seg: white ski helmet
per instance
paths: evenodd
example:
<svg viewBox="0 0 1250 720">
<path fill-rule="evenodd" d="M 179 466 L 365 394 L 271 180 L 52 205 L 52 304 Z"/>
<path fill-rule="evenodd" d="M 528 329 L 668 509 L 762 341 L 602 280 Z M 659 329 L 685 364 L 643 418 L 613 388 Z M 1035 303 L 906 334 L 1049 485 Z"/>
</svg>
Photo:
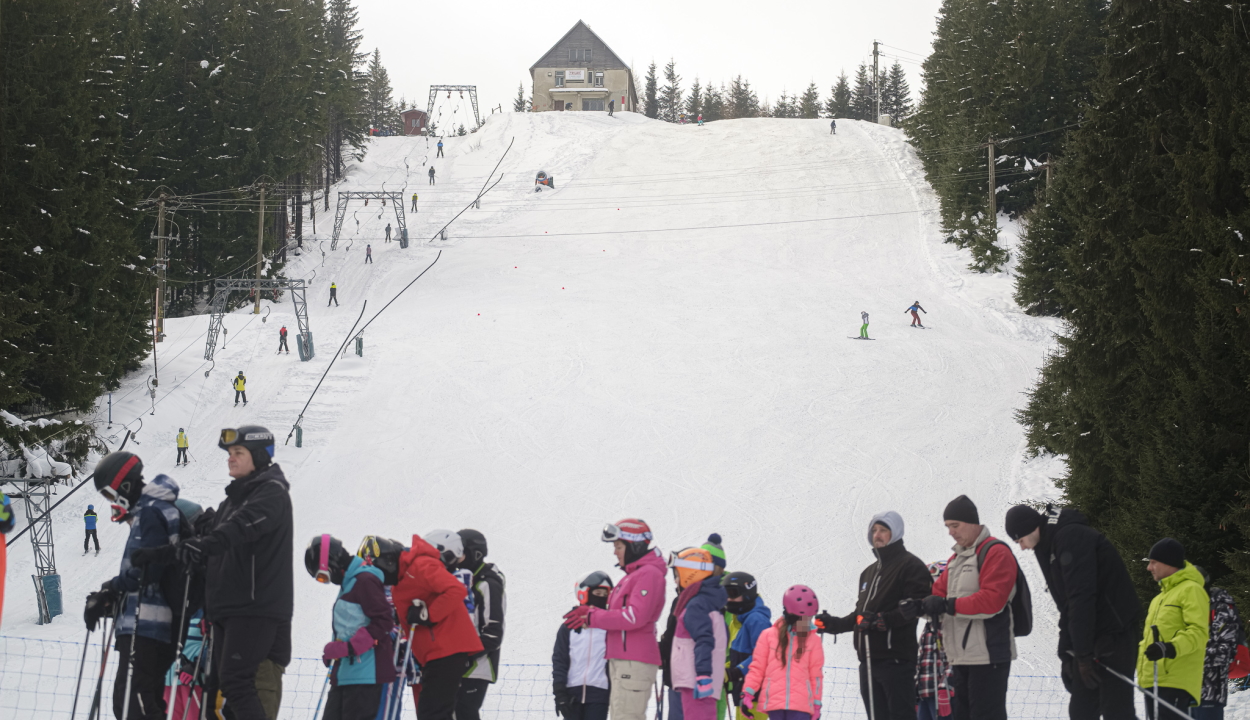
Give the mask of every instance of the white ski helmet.
<svg viewBox="0 0 1250 720">
<path fill-rule="evenodd" d="M 464 554 L 463 542 L 459 534 L 449 530 L 439 529 L 428 532 L 422 539 L 433 546 L 439 551 L 442 562 L 449 567 L 453 566 L 463 558 Z"/>
</svg>

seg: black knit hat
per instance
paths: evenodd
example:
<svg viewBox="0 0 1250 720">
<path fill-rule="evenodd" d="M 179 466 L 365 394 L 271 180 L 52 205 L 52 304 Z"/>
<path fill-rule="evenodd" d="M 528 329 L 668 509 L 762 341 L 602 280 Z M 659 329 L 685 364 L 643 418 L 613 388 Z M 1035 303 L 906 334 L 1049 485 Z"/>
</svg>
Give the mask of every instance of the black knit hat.
<svg viewBox="0 0 1250 720">
<path fill-rule="evenodd" d="M 978 512 L 974 503 L 965 495 L 960 495 L 949 503 L 944 510 L 943 521 L 956 521 L 974 524 L 980 524 Z"/>
<path fill-rule="evenodd" d="M 1147 559 L 1156 561 L 1175 568 L 1183 568 L 1185 564 L 1184 548 L 1180 542 L 1172 538 L 1163 538 L 1154 544 Z"/>
<path fill-rule="evenodd" d="M 1043 518 L 1035 509 L 1026 505 L 1019 505 L 1010 508 L 1006 514 L 1005 523 L 1005 531 L 1011 539 L 1017 541 L 1028 535 L 1041 526 Z"/>
</svg>

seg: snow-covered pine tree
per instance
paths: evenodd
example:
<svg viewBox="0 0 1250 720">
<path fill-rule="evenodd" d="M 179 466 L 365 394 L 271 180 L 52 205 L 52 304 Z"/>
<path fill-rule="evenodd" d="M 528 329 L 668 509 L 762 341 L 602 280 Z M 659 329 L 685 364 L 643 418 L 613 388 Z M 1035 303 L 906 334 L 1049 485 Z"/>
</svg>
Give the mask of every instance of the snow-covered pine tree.
<svg viewBox="0 0 1250 720">
<path fill-rule="evenodd" d="M 703 100 L 702 87 L 697 75 L 686 100 L 684 109 L 688 116 L 693 120 L 697 120 L 698 116 L 703 112 Z"/>
<path fill-rule="evenodd" d="M 760 106 L 759 99 L 747 80 L 738 74 L 731 82 L 726 99 L 726 118 L 743 118 L 756 117 L 760 115 Z"/>
<path fill-rule="evenodd" d="M 913 113 L 913 106 L 910 91 L 905 72 L 900 62 L 896 61 L 891 67 L 884 83 L 882 97 L 882 112 L 889 114 L 896 126 Z"/>
<path fill-rule="evenodd" d="M 851 102 L 852 94 L 846 73 L 842 72 L 836 84 L 832 87 L 830 96 L 824 107 L 826 117 L 833 118 L 852 118 Z"/>
<path fill-rule="evenodd" d="M 363 112 L 369 126 L 378 131 L 395 129 L 397 122 L 389 75 L 380 60 L 380 49 L 376 49 L 371 57 L 366 71 L 364 105 Z"/>
<path fill-rule="evenodd" d="M 679 114 L 684 111 L 682 105 L 681 77 L 676 73 L 674 60 L 670 58 L 664 69 L 664 76 L 665 84 L 660 90 L 658 99 L 659 105 L 659 119 L 669 122 L 677 122 Z"/>
<path fill-rule="evenodd" d="M 875 86 L 871 77 L 871 70 L 865 63 L 861 63 L 857 70 L 854 87 L 851 97 L 851 117 L 860 120 L 875 121 Z"/>
<path fill-rule="evenodd" d="M 646 117 L 656 119 L 659 115 L 659 103 L 657 97 L 658 79 L 656 73 L 656 65 L 653 60 L 649 65 L 645 80 L 644 101 L 644 113 Z"/>
<path fill-rule="evenodd" d="M 808 87 L 799 98 L 798 102 L 797 113 L 798 117 L 808 119 L 818 118 L 820 113 L 821 106 L 819 100 L 819 90 L 814 82 L 810 82 Z"/>
<path fill-rule="evenodd" d="M 513 112 L 529 112 L 531 108 L 525 96 L 523 83 L 519 83 L 518 88 L 518 92 L 513 104 Z"/>
</svg>

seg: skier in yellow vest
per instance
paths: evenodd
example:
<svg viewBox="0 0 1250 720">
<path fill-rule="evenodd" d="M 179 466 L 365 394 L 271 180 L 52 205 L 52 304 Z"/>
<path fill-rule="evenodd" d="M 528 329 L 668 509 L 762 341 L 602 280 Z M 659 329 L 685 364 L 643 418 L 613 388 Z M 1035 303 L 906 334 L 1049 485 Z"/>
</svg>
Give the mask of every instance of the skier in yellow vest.
<svg viewBox="0 0 1250 720">
<path fill-rule="evenodd" d="M 180 428 L 176 439 L 177 445 L 177 456 L 176 465 L 180 464 L 184 465 L 188 463 L 187 457 L 189 444 L 183 428 Z"/>
<path fill-rule="evenodd" d="M 330 300 L 327 304 L 328 308 L 332 301 L 337 307 L 339 305 L 336 294 L 337 294 L 337 288 L 336 284 L 332 282 L 330 289 Z"/>
<path fill-rule="evenodd" d="M 416 213 L 418 210 L 418 194 L 414 192 L 412 195 L 412 212 Z"/>
<path fill-rule="evenodd" d="M 247 401 L 245 390 L 246 379 L 242 371 L 239 371 L 238 375 L 233 380 L 233 386 L 236 391 L 235 406 L 239 405 L 238 404 L 241 396 L 243 403 L 246 407 Z"/>
</svg>

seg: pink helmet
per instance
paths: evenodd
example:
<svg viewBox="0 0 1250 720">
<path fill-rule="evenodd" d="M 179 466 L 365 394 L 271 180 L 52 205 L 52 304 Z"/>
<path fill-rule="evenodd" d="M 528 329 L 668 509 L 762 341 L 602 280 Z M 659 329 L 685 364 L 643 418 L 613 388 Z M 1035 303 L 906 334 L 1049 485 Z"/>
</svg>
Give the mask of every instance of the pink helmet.
<svg viewBox="0 0 1250 720">
<path fill-rule="evenodd" d="M 785 592 L 783 599 L 783 608 L 786 613 L 803 617 L 811 617 L 817 615 L 819 606 L 817 597 L 812 589 L 804 585 L 794 585 Z"/>
</svg>

